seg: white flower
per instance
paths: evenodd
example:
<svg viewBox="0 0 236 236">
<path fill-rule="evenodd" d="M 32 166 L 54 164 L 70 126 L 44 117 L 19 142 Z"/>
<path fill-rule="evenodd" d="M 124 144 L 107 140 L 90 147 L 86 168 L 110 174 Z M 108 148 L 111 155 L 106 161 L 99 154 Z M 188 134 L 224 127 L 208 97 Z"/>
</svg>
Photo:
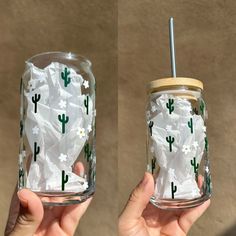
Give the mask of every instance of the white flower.
<svg viewBox="0 0 236 236">
<path fill-rule="evenodd" d="M 33 128 L 32 129 L 33 134 L 38 134 L 39 132 L 39 128 L 36 126 Z"/>
<path fill-rule="evenodd" d="M 85 129 L 83 128 L 79 128 L 77 132 L 77 136 L 78 134 L 80 138 L 81 138 L 85 137 Z"/>
<path fill-rule="evenodd" d="M 182 151 L 183 153 L 184 151 L 185 155 L 189 153 L 190 151 L 191 153 L 190 146 L 188 145 L 183 145 Z"/>
<path fill-rule="evenodd" d="M 88 132 L 91 132 L 92 130 L 92 126 L 90 125 L 89 124 L 87 128 Z"/>
<path fill-rule="evenodd" d="M 194 141 L 193 145 L 196 150 L 198 146 L 199 146 L 197 141 Z"/>
<path fill-rule="evenodd" d="M 153 146 L 151 146 L 150 149 L 151 153 L 154 153 L 154 149 L 155 150 Z"/>
<path fill-rule="evenodd" d="M 209 167 L 207 166 L 206 165 L 205 170 L 208 174 L 209 170 Z"/>
<path fill-rule="evenodd" d="M 157 108 L 154 104 L 151 108 L 151 111 L 154 112 L 158 109 Z"/>
<path fill-rule="evenodd" d="M 166 128 L 166 129 L 169 133 L 172 129 L 172 126 L 171 125 L 167 125 Z"/>
<path fill-rule="evenodd" d="M 146 118 L 149 120 L 151 116 L 151 115 L 150 111 L 147 111 L 146 114 Z"/>
<path fill-rule="evenodd" d="M 203 126 L 203 132 L 206 132 L 206 126 Z"/>
<path fill-rule="evenodd" d="M 60 161 L 63 162 L 67 160 L 67 155 L 66 155 L 62 153 L 61 153 L 59 157 Z"/>
<path fill-rule="evenodd" d="M 66 108 L 66 101 L 62 100 L 60 100 L 59 104 L 57 105 L 59 105 L 61 109 Z"/>
<path fill-rule="evenodd" d="M 83 85 L 85 88 L 89 88 L 89 82 L 86 80 L 84 80 Z"/>
</svg>

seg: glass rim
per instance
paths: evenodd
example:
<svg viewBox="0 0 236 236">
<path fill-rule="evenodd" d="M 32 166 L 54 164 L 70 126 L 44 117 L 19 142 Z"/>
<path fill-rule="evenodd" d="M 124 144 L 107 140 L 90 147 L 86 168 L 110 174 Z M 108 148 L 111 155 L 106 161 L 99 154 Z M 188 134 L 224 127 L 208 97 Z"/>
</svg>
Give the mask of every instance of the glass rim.
<svg viewBox="0 0 236 236">
<path fill-rule="evenodd" d="M 36 54 L 32 56 L 25 61 L 25 63 L 33 63 L 35 59 L 39 59 L 37 58 L 53 55 L 51 56 L 56 56 L 66 59 L 74 61 L 76 61 L 80 60 L 82 62 L 86 62 L 90 68 L 92 64 L 90 60 L 84 56 L 79 54 L 70 52 L 56 51 L 50 51 L 48 52 L 44 52 Z"/>
</svg>

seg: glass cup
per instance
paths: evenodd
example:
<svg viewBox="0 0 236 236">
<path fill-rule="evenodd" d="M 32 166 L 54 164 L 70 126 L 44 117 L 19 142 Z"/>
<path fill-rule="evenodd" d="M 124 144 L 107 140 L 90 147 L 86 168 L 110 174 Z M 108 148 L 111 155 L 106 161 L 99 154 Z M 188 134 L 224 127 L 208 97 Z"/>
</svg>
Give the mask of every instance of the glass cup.
<svg viewBox="0 0 236 236">
<path fill-rule="evenodd" d="M 210 198 L 212 189 L 211 180 L 210 168 L 208 156 L 208 141 L 206 131 L 206 124 L 207 114 L 206 105 L 202 97 L 203 85 L 201 81 L 189 78 L 165 78 L 150 82 L 148 89 L 149 94 L 148 98 L 146 115 L 147 127 L 147 143 L 148 171 L 152 173 L 155 181 L 155 192 L 150 201 L 156 206 L 163 209 L 183 209 L 197 206 Z"/>
<path fill-rule="evenodd" d="M 72 53 L 58 52 L 48 52 L 36 55 L 27 60 L 24 73 L 21 80 L 20 93 L 21 98 L 20 115 L 20 138 L 19 163 L 19 178 L 18 185 L 19 189 L 27 188 L 36 193 L 45 205 L 65 205 L 83 202 L 93 194 L 95 190 L 95 172 L 96 164 L 95 141 L 95 118 L 96 114 L 95 103 L 95 79 L 91 70 L 91 62 L 87 59 L 83 57 Z"/>
</svg>

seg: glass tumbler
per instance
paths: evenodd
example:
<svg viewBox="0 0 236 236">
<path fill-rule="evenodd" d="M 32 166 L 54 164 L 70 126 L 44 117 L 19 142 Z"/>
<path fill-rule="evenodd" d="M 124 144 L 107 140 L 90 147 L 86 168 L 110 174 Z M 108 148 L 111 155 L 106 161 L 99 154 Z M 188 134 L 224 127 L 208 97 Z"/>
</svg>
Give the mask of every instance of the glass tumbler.
<svg viewBox="0 0 236 236">
<path fill-rule="evenodd" d="M 18 165 L 19 165 L 19 176 L 18 185 L 19 189 L 28 188 L 37 194 L 45 205 L 65 205 L 83 202 L 93 194 L 95 190 L 95 169 L 96 165 L 95 142 L 95 118 L 96 114 L 95 105 L 95 79 L 91 70 L 91 62 L 87 59 L 83 57 L 72 53 L 58 52 L 48 52 L 36 55 L 27 60 L 24 73 L 21 80 L 20 93 L 21 98 L 20 113 L 20 145 Z"/>
<path fill-rule="evenodd" d="M 206 131 L 206 124 L 207 114 L 206 105 L 202 97 L 203 85 L 201 81 L 195 79 L 178 77 L 180 78 L 166 78 L 153 81 L 149 83 L 148 90 L 148 98 L 146 114 L 147 128 L 147 143 L 148 171 L 153 175 L 155 182 L 155 191 L 150 201 L 156 206 L 163 209 L 183 209 L 197 206 L 210 198 L 212 189 L 211 180 L 210 168 L 208 156 L 208 141 Z"/>
</svg>

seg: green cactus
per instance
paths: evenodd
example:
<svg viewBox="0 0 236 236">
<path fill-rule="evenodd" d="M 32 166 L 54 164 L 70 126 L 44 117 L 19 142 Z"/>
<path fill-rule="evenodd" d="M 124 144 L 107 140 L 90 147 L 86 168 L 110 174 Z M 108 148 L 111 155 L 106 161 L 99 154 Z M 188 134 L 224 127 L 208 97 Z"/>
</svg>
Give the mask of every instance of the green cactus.
<svg viewBox="0 0 236 236">
<path fill-rule="evenodd" d="M 209 174 L 206 178 L 206 191 L 209 193 L 211 193 L 211 179 Z"/>
<path fill-rule="evenodd" d="M 154 157 L 151 162 L 152 170 L 152 174 L 153 174 L 156 167 L 156 158 Z"/>
<path fill-rule="evenodd" d="M 169 149 L 171 153 L 172 151 L 172 144 L 173 144 L 175 140 L 173 136 L 173 139 L 170 135 L 169 137 L 166 137 L 166 140 L 169 144 Z"/>
<path fill-rule="evenodd" d="M 174 185 L 174 182 L 171 182 L 171 191 L 172 199 L 174 199 L 174 195 L 177 190 L 177 186 Z"/>
<path fill-rule="evenodd" d="M 70 73 L 70 70 L 69 72 L 65 66 L 64 72 L 61 72 L 61 79 L 64 80 L 64 86 L 67 87 L 67 85 L 71 82 L 71 78 L 69 77 L 68 77 Z"/>
<path fill-rule="evenodd" d="M 36 93 L 32 98 L 32 102 L 34 103 L 34 112 L 37 113 L 37 104 L 41 97 L 41 95 Z"/>
<path fill-rule="evenodd" d="M 85 100 L 84 101 L 84 105 L 86 108 L 86 113 L 88 116 L 89 108 L 89 96 L 87 95 Z"/>
<path fill-rule="evenodd" d="M 92 152 L 89 147 L 89 144 L 87 143 L 84 148 L 85 158 L 87 161 L 87 163 L 90 159 Z"/>
<path fill-rule="evenodd" d="M 62 191 L 66 190 L 65 189 L 65 185 L 68 181 L 68 175 L 66 175 L 64 170 L 62 170 L 62 186 L 61 184 L 62 188 Z"/>
<path fill-rule="evenodd" d="M 201 100 L 200 106 L 201 114 L 204 115 L 205 105 L 203 101 Z"/>
<path fill-rule="evenodd" d="M 152 128 L 154 124 L 154 122 L 152 121 L 150 121 L 149 124 L 150 135 L 152 136 Z"/>
<path fill-rule="evenodd" d="M 209 138 L 205 137 L 205 149 L 207 153 L 208 151 L 208 139 Z"/>
<path fill-rule="evenodd" d="M 196 162 L 196 158 L 194 157 L 192 161 L 191 159 L 191 165 L 192 165 L 194 169 L 194 173 L 197 174 L 199 166 L 198 162 L 197 164 Z"/>
<path fill-rule="evenodd" d="M 64 115 L 66 114 L 61 114 L 63 115 L 58 115 L 58 118 L 59 120 L 62 124 L 62 134 L 66 133 L 65 132 L 65 124 L 68 123 L 69 119 L 69 117 L 67 116 Z"/>
<path fill-rule="evenodd" d="M 33 152 L 34 157 L 34 161 L 36 161 L 37 157 L 38 153 L 39 155 L 40 150 L 40 146 L 37 146 L 37 142 L 34 142 L 34 154 Z"/>
<path fill-rule="evenodd" d="M 168 99 L 168 103 L 166 103 L 166 106 L 169 110 L 169 114 L 171 114 L 174 110 L 174 104 L 173 106 L 174 102 L 174 99 Z"/>
<path fill-rule="evenodd" d="M 192 135 L 193 131 L 193 119 L 191 117 L 189 122 L 188 120 L 188 127 L 190 128 L 191 132 Z"/>
</svg>

